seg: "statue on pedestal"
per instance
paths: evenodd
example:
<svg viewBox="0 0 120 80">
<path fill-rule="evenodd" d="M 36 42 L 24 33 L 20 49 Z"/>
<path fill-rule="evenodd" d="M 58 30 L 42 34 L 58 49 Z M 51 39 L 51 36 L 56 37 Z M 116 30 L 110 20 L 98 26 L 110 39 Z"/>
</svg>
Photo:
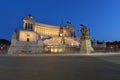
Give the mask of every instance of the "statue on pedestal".
<svg viewBox="0 0 120 80">
<path fill-rule="evenodd" d="M 86 27 L 86 25 L 85 27 L 82 23 L 80 26 L 81 26 L 81 30 L 80 30 L 82 34 L 81 38 L 81 42 L 80 53 L 88 53 L 88 54 L 94 51 L 94 49 L 92 47 L 90 37 L 88 34 L 88 29 Z"/>
</svg>

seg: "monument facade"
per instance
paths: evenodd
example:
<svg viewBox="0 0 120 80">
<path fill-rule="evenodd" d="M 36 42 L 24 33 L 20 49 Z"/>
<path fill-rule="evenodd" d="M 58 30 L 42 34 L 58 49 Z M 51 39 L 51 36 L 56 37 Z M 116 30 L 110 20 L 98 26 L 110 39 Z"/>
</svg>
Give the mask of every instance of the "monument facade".
<svg viewBox="0 0 120 80">
<path fill-rule="evenodd" d="M 75 29 L 70 22 L 67 22 L 66 25 L 62 26 L 56 26 L 45 24 L 40 23 L 36 22 L 36 20 L 30 15 L 29 15 L 24 18 L 23 19 L 23 29 L 21 30 L 15 30 L 12 36 L 11 45 L 8 51 L 8 54 L 12 54 L 25 53 L 34 53 L 51 52 L 64 52 L 65 50 L 65 45 L 72 45 L 73 47 L 78 46 L 79 46 L 80 43 L 77 41 L 76 40 Z"/>
</svg>

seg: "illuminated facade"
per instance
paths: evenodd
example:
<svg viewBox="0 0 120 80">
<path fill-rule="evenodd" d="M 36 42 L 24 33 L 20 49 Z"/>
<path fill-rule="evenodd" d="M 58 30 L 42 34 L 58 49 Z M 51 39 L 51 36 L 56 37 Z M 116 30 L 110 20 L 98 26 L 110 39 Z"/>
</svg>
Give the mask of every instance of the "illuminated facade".
<svg viewBox="0 0 120 80">
<path fill-rule="evenodd" d="M 60 27 L 58 26 L 49 25 L 36 22 L 32 16 L 30 15 L 26 16 L 23 20 L 23 28 L 24 30 L 28 30 L 33 31 L 37 33 L 41 36 L 45 36 L 58 37 L 60 33 Z M 63 35 L 67 37 L 75 37 L 75 30 L 74 26 L 72 26 L 70 22 L 66 22 L 68 23 L 64 26 L 63 27 Z"/>
<path fill-rule="evenodd" d="M 18 30 L 14 32 L 12 38 L 11 43 L 12 43 L 8 51 L 8 53 L 12 54 L 13 53 L 25 53 L 23 52 L 28 53 L 26 52 L 31 53 L 50 52 L 48 51 L 52 52 L 64 52 L 65 50 L 65 45 L 79 46 L 79 42 L 75 41 L 75 30 L 74 26 L 72 26 L 70 22 L 67 22 L 65 26 L 56 26 L 45 24 L 40 23 L 36 22 L 34 18 L 30 15 L 26 16 L 23 20 L 23 30 Z M 63 45 L 62 40 L 64 40 L 64 44 Z"/>
</svg>

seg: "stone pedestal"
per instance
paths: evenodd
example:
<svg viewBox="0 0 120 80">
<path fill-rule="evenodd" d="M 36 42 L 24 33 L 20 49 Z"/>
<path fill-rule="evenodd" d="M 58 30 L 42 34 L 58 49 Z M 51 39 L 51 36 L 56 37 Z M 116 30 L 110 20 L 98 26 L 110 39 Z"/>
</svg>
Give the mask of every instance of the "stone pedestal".
<svg viewBox="0 0 120 80">
<path fill-rule="evenodd" d="M 91 44 L 90 36 L 82 36 L 81 38 L 81 42 L 80 53 L 85 53 L 89 54 L 94 51 L 94 50 Z"/>
</svg>

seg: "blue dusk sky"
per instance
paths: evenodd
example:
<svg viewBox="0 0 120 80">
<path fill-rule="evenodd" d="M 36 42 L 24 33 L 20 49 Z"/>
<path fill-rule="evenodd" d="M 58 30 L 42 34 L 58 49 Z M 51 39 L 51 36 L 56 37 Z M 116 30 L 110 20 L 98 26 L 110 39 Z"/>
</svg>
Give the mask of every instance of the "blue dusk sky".
<svg viewBox="0 0 120 80">
<path fill-rule="evenodd" d="M 92 39 L 95 39 L 101 41 L 115 41 L 115 40 L 119 41 L 120 39 L 120 0 L 0 0 L 0 39 L 3 38 L 8 40 L 12 40 L 11 39 L 12 34 L 15 29 L 22 29 L 22 20 L 26 15 L 30 14 L 34 17 L 37 22 L 48 24 L 55 25 L 59 26 L 61 23 L 62 21 L 64 25 L 67 21 L 69 21 L 75 26 L 76 30 L 76 34 L 79 36 L 81 35 L 80 32 L 80 24 L 83 24 L 90 28 L 90 34 L 92 37 Z"/>
</svg>

